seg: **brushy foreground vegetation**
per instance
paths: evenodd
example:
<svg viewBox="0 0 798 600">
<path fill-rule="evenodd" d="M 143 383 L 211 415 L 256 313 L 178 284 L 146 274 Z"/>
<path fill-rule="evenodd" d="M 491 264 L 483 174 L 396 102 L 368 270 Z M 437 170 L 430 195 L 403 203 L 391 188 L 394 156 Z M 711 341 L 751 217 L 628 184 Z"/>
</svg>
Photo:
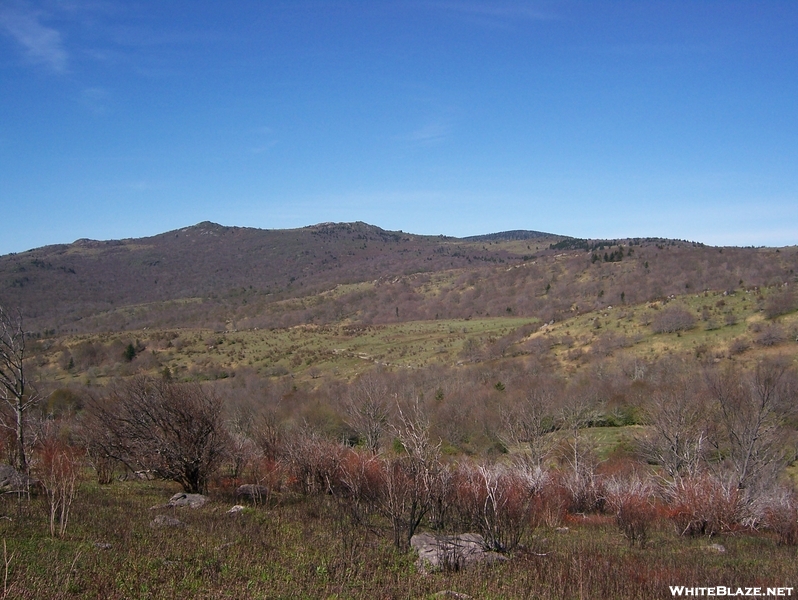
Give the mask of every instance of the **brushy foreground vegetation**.
<svg viewBox="0 0 798 600">
<path fill-rule="evenodd" d="M 3 497 L 0 533 L 5 541 L 3 597 L 28 599 L 57 598 L 426 598 L 446 589 L 479 598 L 667 598 L 670 585 L 788 586 L 798 580 L 795 547 L 779 546 L 771 534 L 731 533 L 712 538 L 680 538 L 668 522 L 658 521 L 645 548 L 630 547 L 610 517 L 570 516 L 564 521 L 567 531 L 541 525 L 530 530 L 508 562 L 487 568 L 422 575 L 417 572 L 412 555 L 396 549 L 379 525 L 369 529 L 353 525 L 332 496 L 301 498 L 288 494 L 266 506 L 253 506 L 237 515 L 226 514 L 234 498 L 217 490 L 211 503 L 199 509 L 172 509 L 168 511 L 187 525 L 179 529 L 155 529 L 149 525 L 158 511 L 149 510 L 179 489 L 163 482 L 124 482 L 102 487 L 85 481 L 80 487 L 66 536 L 51 538 L 46 523 L 47 506 L 43 496 L 28 500 Z M 720 553 L 714 543 L 722 544 L 726 552 Z"/>
<path fill-rule="evenodd" d="M 639 403 L 613 407 L 600 403 L 594 381 L 578 385 L 540 375 L 493 384 L 465 383 L 477 405 L 496 413 L 480 452 L 470 456 L 449 443 L 457 428 L 436 412 L 451 391 L 437 372 L 438 393 L 424 395 L 431 382 L 421 374 L 408 379 L 383 371 L 369 372 L 344 389 L 335 413 L 304 399 L 320 416 L 316 422 L 291 420 L 293 391 L 255 406 L 227 400 L 201 386 L 138 377 L 91 394 L 81 410 L 29 421 L 28 464 L 37 480 L 2 496 L 0 531 L 5 543 L 5 597 L 83 597 L 424 598 L 446 590 L 481 598 L 668 598 L 670 586 L 790 587 L 797 576 L 798 498 L 783 469 L 794 461 L 796 374 L 789 358 L 762 359 L 753 369 L 706 367 L 664 360 L 649 366 L 644 376 L 613 385 Z M 487 548 L 510 558 L 502 564 L 422 574 L 409 547 L 412 535 L 423 530 L 442 533 L 479 532 Z M 166 499 L 179 490 L 207 492 L 212 501 L 197 509 L 165 507 Z M 245 496 L 247 508 L 234 514 L 227 511 Z M 13 459 L 16 444 L 11 439 L 5 447 Z"/>
</svg>

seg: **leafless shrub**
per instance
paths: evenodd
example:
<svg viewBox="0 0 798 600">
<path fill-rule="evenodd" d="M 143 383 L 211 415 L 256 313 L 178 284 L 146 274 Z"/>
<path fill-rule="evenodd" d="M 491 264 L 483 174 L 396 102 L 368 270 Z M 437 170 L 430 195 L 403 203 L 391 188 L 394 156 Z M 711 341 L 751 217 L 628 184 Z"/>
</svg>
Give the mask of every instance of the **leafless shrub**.
<svg viewBox="0 0 798 600">
<path fill-rule="evenodd" d="M 553 420 L 549 414 L 552 409 L 553 399 L 553 393 L 546 389 L 534 389 L 527 393 L 520 405 L 510 407 L 502 412 L 500 435 L 504 444 L 522 447 L 522 457 L 531 465 L 541 466 L 551 451 L 551 437 L 547 435 L 551 430 Z"/>
<path fill-rule="evenodd" d="M 568 493 L 570 498 L 568 510 L 573 513 L 583 513 L 601 510 L 605 501 L 602 484 L 596 470 L 599 461 L 596 451 L 595 444 L 576 429 L 572 435 L 562 441 L 556 452 L 562 468 L 559 474 L 559 482 Z"/>
<path fill-rule="evenodd" d="M 289 484 L 305 495 L 316 495 L 330 493 L 334 490 L 338 482 L 340 458 L 343 450 L 340 446 L 309 427 L 305 426 L 287 437 L 283 447 L 283 457 L 289 477 Z"/>
<path fill-rule="evenodd" d="M 227 440 L 221 419 L 221 400 L 213 393 L 195 384 L 181 384 L 141 377 L 112 385 L 104 398 L 94 398 L 87 404 L 91 427 L 88 431 L 90 444 L 103 456 L 120 461 L 131 470 L 149 470 L 158 477 L 175 481 L 181 484 L 186 492 L 193 493 L 204 491 L 210 477 L 219 466 L 224 456 Z"/>
<path fill-rule="evenodd" d="M 283 428 L 278 420 L 277 415 L 272 411 L 265 411 L 254 419 L 252 437 L 265 458 L 275 461 L 279 459 L 283 454 L 285 441 Z"/>
<path fill-rule="evenodd" d="M 106 454 L 102 449 L 95 445 L 87 446 L 87 457 L 90 464 L 95 472 L 98 485 L 108 485 L 112 483 L 117 463 L 116 459 Z"/>
<path fill-rule="evenodd" d="M 342 453 L 338 466 L 339 472 L 337 479 L 338 484 L 334 490 L 334 494 L 339 498 L 347 509 L 353 522 L 358 523 L 364 523 L 372 511 L 376 508 L 381 492 L 381 477 L 382 459 L 371 454 L 349 449 Z"/>
<path fill-rule="evenodd" d="M 229 440 L 226 451 L 225 470 L 227 473 L 227 477 L 231 478 L 235 486 L 248 473 L 254 470 L 253 467 L 263 458 L 262 453 L 255 442 L 247 435 L 243 432 L 239 430 L 234 430 L 229 432 L 228 436 Z"/>
<path fill-rule="evenodd" d="M 431 528 L 438 530 L 442 530 L 448 525 L 456 491 L 454 484 L 453 470 L 447 464 L 441 464 L 431 478 L 430 493 L 430 507 L 428 518 Z"/>
<path fill-rule="evenodd" d="M 779 316 L 795 311 L 798 307 L 798 300 L 792 288 L 787 287 L 772 293 L 768 296 L 764 303 L 764 310 L 766 318 L 773 319 Z"/>
<path fill-rule="evenodd" d="M 402 448 L 402 454 L 385 461 L 382 469 L 383 491 L 380 502 L 382 513 L 391 520 L 394 537 L 394 544 L 398 547 L 407 547 L 415 531 L 427 513 L 432 509 L 435 484 L 441 470 L 440 457 L 440 442 L 434 444 L 431 439 L 431 423 L 420 402 L 417 398 L 408 408 L 398 407 L 398 422 L 393 427 L 393 431 Z"/>
<path fill-rule="evenodd" d="M 689 477 L 675 479 L 666 490 L 669 508 L 669 517 L 681 535 L 713 535 L 730 528 L 740 519 L 740 495 L 737 486 L 729 479 L 724 480 L 708 473 Z"/>
<path fill-rule="evenodd" d="M 48 504 L 50 535 L 63 537 L 67 527 L 72 504 L 76 496 L 78 477 L 81 468 L 79 451 L 75 448 L 69 446 L 53 437 L 43 440 L 40 452 L 36 472 L 45 491 Z"/>
<path fill-rule="evenodd" d="M 695 327 L 697 319 L 692 313 L 682 308 L 676 307 L 668 307 L 659 312 L 653 319 L 651 323 L 652 329 L 655 333 L 672 333 L 689 330 Z"/>
<path fill-rule="evenodd" d="M 17 469 L 22 473 L 28 473 L 27 456 L 28 447 L 26 441 L 26 415 L 38 400 L 38 396 L 29 384 L 25 365 L 26 351 L 26 336 L 20 311 L 14 316 L 0 304 L 0 409 L 0 426 L 14 432 L 16 444 L 13 453 Z M 11 414 L 7 417 L 6 412 Z"/>
<path fill-rule="evenodd" d="M 794 490 L 782 488 L 769 498 L 764 511 L 764 525 L 776 533 L 780 545 L 793 546 L 798 545 L 798 500 Z"/>
<path fill-rule="evenodd" d="M 591 347 L 591 354 L 598 356 L 611 356 L 617 348 L 627 347 L 631 345 L 629 340 L 626 336 L 617 334 L 612 332 L 606 332 L 598 337 L 593 343 Z"/>
<path fill-rule="evenodd" d="M 386 383 L 379 373 L 367 373 L 359 378 L 350 388 L 348 397 L 345 403 L 346 423 L 355 431 L 365 447 L 373 453 L 379 452 L 383 436 L 387 430 L 389 414 L 388 389 Z"/>
<path fill-rule="evenodd" d="M 747 339 L 741 338 L 735 338 L 731 343 L 729 347 L 729 354 L 732 356 L 740 355 L 750 349 L 750 344 Z"/>
<path fill-rule="evenodd" d="M 100 412 L 89 409 L 84 411 L 80 416 L 76 430 L 77 437 L 85 450 L 88 463 L 94 470 L 97 483 L 101 485 L 108 485 L 112 483 L 115 471 L 120 462 L 116 457 L 116 453 L 111 451 L 114 446 L 114 435 L 103 420 Z"/>
<path fill-rule="evenodd" d="M 426 486 L 427 481 L 419 463 L 405 456 L 400 456 L 385 460 L 382 465 L 382 473 L 380 507 L 382 513 L 390 520 L 392 528 L 394 545 L 398 548 L 407 548 L 415 531 L 430 508 L 429 490 Z"/>
<path fill-rule="evenodd" d="M 530 524 L 533 528 L 540 527 L 557 528 L 565 522 L 571 500 L 570 493 L 556 477 L 550 477 L 546 485 L 538 492 L 532 496 L 529 518 Z"/>
<path fill-rule="evenodd" d="M 727 457 L 738 489 L 745 490 L 747 501 L 753 501 L 759 493 L 769 489 L 774 485 L 785 463 L 784 434 L 784 419 L 795 411 L 795 394 L 794 379 L 786 361 L 778 358 L 761 361 L 752 372 L 744 373 L 733 367 L 707 372 L 708 388 L 719 409 L 719 430 L 713 441 L 719 455 Z"/>
<path fill-rule="evenodd" d="M 489 548 L 496 551 L 510 551 L 518 545 L 529 524 L 528 516 L 533 490 L 519 472 L 501 465 L 484 466 L 478 467 L 485 493 L 485 499 L 480 512 L 481 532 Z"/>
<path fill-rule="evenodd" d="M 766 327 L 756 336 L 754 340 L 757 345 L 767 347 L 771 347 L 782 343 L 787 340 L 787 335 L 783 327 L 775 324 L 771 324 Z"/>
<path fill-rule="evenodd" d="M 645 548 L 650 526 L 656 516 L 656 509 L 652 501 L 654 487 L 651 481 L 634 476 L 630 478 L 611 477 L 606 483 L 606 490 L 607 504 L 615 513 L 616 523 L 632 546 L 636 543 Z"/>
<path fill-rule="evenodd" d="M 674 364 L 660 365 L 658 376 L 662 379 L 659 386 L 655 388 L 644 404 L 644 415 L 649 428 L 647 432 L 639 436 L 636 441 L 640 453 L 647 461 L 662 466 L 669 477 L 675 477 L 696 474 L 702 465 L 709 447 L 708 434 L 708 410 L 700 380 L 688 372 L 684 365 Z"/>
</svg>

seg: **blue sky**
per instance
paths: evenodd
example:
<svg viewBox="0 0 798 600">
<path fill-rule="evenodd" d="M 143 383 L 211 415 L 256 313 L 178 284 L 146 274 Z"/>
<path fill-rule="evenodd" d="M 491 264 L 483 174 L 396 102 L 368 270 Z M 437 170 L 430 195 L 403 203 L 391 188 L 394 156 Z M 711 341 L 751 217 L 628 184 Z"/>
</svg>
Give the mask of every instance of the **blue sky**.
<svg viewBox="0 0 798 600">
<path fill-rule="evenodd" d="M 463 236 L 513 229 L 530 229 L 591 238 L 662 236 L 726 245 L 793 245 L 798 237 L 798 1 L 660 1 L 306 0 L 230 1 L 1 0 L 0 21 L 0 254 L 81 238 L 108 239 L 146 236 L 208 220 L 230 225 L 288 229 L 326 221 L 365 221 L 390 230 Z"/>
</svg>

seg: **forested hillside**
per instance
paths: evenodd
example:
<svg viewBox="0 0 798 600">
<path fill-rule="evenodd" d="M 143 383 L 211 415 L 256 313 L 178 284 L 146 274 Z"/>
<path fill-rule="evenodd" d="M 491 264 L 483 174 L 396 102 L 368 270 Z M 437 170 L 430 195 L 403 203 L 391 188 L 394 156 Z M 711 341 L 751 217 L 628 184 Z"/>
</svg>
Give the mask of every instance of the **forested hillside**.
<svg viewBox="0 0 798 600">
<path fill-rule="evenodd" d="M 390 232 L 363 223 L 318 225 L 295 230 L 257 230 L 204 223 L 150 238 L 101 242 L 85 240 L 0 257 L 0 296 L 6 304 L 23 307 L 31 331 L 67 333 L 112 331 L 148 327 L 208 327 L 221 330 L 340 323 L 379 324 L 423 320 L 484 317 L 507 315 L 536 318 L 546 322 L 619 305 L 633 305 L 708 290 L 733 292 L 796 282 L 797 248 L 715 248 L 692 242 L 647 239 L 583 240 L 533 232 L 511 232 L 461 239 Z"/>
</svg>

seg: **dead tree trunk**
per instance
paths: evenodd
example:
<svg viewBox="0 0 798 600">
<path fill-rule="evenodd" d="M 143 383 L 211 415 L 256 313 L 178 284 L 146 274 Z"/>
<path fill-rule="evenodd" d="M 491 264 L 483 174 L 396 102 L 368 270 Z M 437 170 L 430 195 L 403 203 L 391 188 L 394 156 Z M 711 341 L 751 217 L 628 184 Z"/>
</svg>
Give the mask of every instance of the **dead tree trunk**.
<svg viewBox="0 0 798 600">
<path fill-rule="evenodd" d="M 12 412 L 12 422 L 2 421 L 2 425 L 14 431 L 16 444 L 16 468 L 23 473 L 27 473 L 28 469 L 25 444 L 25 411 L 36 401 L 36 396 L 29 394 L 24 368 L 25 346 L 25 336 L 21 314 L 13 315 L 0 304 L 0 398 Z"/>
</svg>

